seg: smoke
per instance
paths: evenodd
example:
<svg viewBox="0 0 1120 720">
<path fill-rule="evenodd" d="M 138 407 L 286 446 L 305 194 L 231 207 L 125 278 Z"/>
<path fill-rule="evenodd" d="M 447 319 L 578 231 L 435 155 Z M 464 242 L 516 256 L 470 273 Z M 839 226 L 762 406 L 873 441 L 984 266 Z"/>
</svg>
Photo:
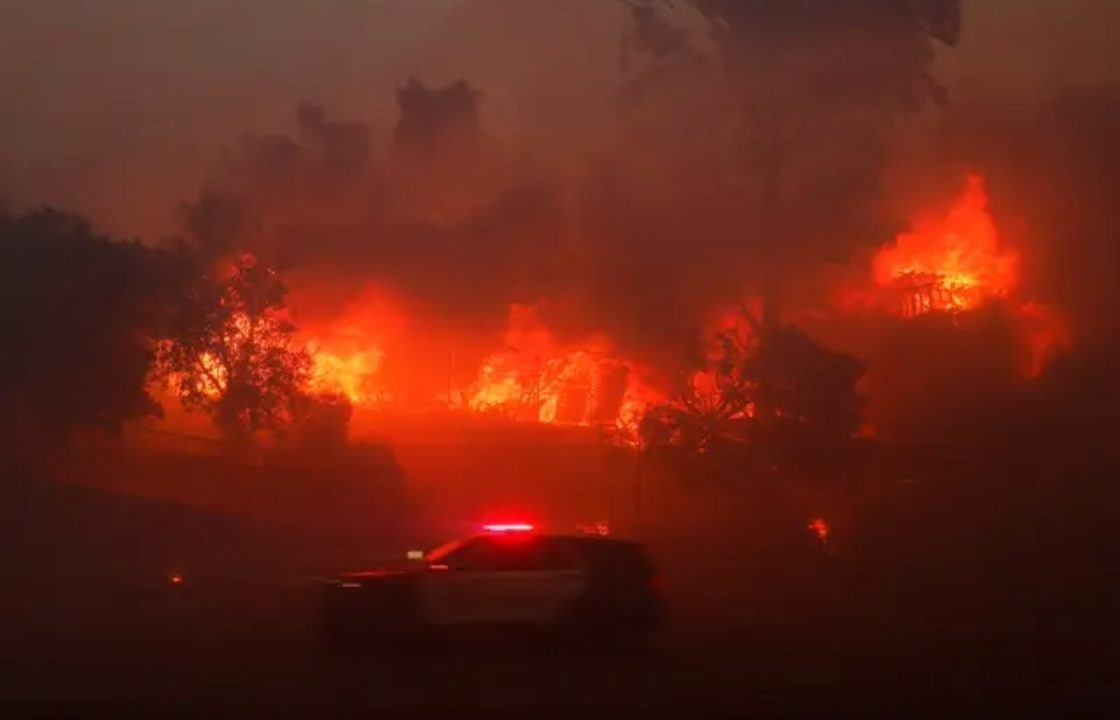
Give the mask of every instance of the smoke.
<svg viewBox="0 0 1120 720">
<path fill-rule="evenodd" d="M 297 110 L 296 133 L 246 134 L 184 212 L 191 238 L 215 254 L 247 249 L 295 273 L 295 297 L 328 284 L 342 306 L 372 286 L 389 293 L 429 327 L 476 338 L 477 353 L 498 341 L 511 304 L 536 305 L 541 318 L 563 341 L 605 333 L 623 354 L 668 371 L 688 360 L 696 334 L 712 313 L 748 294 L 765 294 L 778 304 L 798 283 L 785 283 L 830 261 L 847 262 L 856 248 L 889 238 L 880 183 L 895 127 L 938 93 L 931 78 L 934 43 L 954 41 L 954 22 L 883 11 L 873 4 L 844 15 L 823 4 L 797 13 L 747 12 L 729 16 L 713 6 L 648 2 L 605 8 L 580 5 L 583 19 L 612 32 L 614 56 L 570 59 L 597 79 L 565 86 L 576 77 L 555 58 L 539 61 L 530 53 L 525 72 L 492 90 L 493 65 L 476 63 L 481 77 L 454 77 L 439 83 L 414 76 L 396 88 L 397 119 L 391 130 L 336 120 L 327 107 L 305 103 Z M 464 20 L 451 44 L 478 42 L 502 27 L 540 30 L 549 13 L 493 3 L 459 16 Z M 514 129 L 503 106 L 512 86 L 526 107 Z M 571 40 L 553 30 L 542 35 L 555 44 Z"/>
<path fill-rule="evenodd" d="M 1025 243 L 1030 294 L 1089 320 L 1116 300 L 1108 279 L 1107 218 L 1075 218 L 1074 199 L 1108 186 L 1107 171 L 1069 162 L 1076 179 L 1055 196 L 1016 170 L 1024 148 L 1035 148 L 1033 166 L 1062 172 L 1060 142 L 1038 144 L 1038 137 L 1077 136 L 1072 116 L 1005 135 L 998 145 L 984 139 L 1008 126 L 1004 119 L 977 126 L 970 106 L 955 106 L 949 79 L 977 94 L 981 68 L 997 68 L 977 33 L 992 26 L 990 10 L 974 10 L 954 0 L 771 3 L 722 0 L 534 3 L 488 0 L 466 3 L 422 1 L 315 10 L 283 6 L 261 21 L 248 3 L 197 3 L 195 8 L 148 12 L 127 1 L 75 24 L 51 25 L 52 14 L 22 10 L 12 21 L 25 39 L 7 50 L 18 61 L 37 42 L 59 47 L 56 64 L 37 73 L 54 103 L 32 101 L 32 82 L 13 85 L 10 107 L 29 108 L 4 122 L 5 136 L 54 137 L 43 156 L 80 159 L 52 169 L 17 148 L 0 156 L 11 172 L 111 224 L 165 231 L 166 197 L 182 198 L 175 226 L 216 257 L 248 249 L 288 271 L 296 320 L 304 328 L 332 327 L 374 297 L 378 312 L 364 314 L 369 325 L 388 317 L 384 370 L 405 378 L 440 364 L 461 383 L 478 371 L 477 359 L 501 344 L 512 304 L 531 306 L 561 342 L 604 335 L 619 353 L 667 373 L 689 360 L 698 330 L 719 310 L 745 296 L 764 297 L 785 314 L 817 312 L 831 301 L 824 279 L 839 271 L 859 275 L 873 249 L 890 240 L 918 206 L 953 192 L 966 169 L 988 173 L 1001 228 Z M 140 39 L 118 60 L 104 60 L 77 82 L 64 72 L 90 53 L 99 58 L 117 34 Z M 184 75 L 174 57 L 192 47 L 191 36 L 207 39 L 201 66 Z M 69 104 L 86 110 L 72 127 L 59 120 L 33 131 L 36 119 Z M 840 336 L 829 343 L 870 356 L 876 343 Z M 111 182 L 103 182 L 108 153 L 122 156 Z M 124 66 L 141 68 L 132 88 L 119 84 Z M 1096 240 L 1048 246 L 1061 233 Z M 960 38 L 960 57 L 981 58 L 970 69 L 953 60 Z M 1042 207 L 1046 218 L 1016 222 Z M 1013 16 L 1000 38 L 1018 31 Z M 433 394 L 417 379 L 416 397 Z M 1084 271 L 1095 281 L 1066 281 Z M 1093 153 L 1067 143 L 1069 154 Z"/>
</svg>

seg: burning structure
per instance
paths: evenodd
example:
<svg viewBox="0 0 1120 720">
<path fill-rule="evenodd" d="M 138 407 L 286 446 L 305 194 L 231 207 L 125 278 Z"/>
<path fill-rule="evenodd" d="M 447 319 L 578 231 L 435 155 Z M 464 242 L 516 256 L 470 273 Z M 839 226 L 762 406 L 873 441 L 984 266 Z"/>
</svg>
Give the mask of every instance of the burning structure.
<svg viewBox="0 0 1120 720">
<path fill-rule="evenodd" d="M 187 249 L 196 278 L 184 304 L 196 303 L 231 265 L 248 256 L 287 288 L 266 329 L 284 352 L 269 354 L 255 329 L 233 313 L 221 327 L 189 332 L 167 321 L 150 331 L 163 371 L 187 406 L 213 408 L 240 394 L 220 425 L 243 426 L 247 403 L 271 406 L 247 426 L 283 425 L 306 404 L 233 378 L 241 370 L 219 355 L 238 349 L 279 371 L 246 376 L 279 378 L 295 395 L 329 397 L 352 406 L 355 427 L 371 415 L 448 413 L 608 430 L 638 441 L 644 417 L 662 422 L 659 434 L 705 448 L 712 437 L 746 438 L 748 428 L 795 422 L 849 437 L 860 425 L 860 403 L 890 396 L 872 381 L 887 366 L 868 326 L 888 332 L 965 334 L 973 321 L 992 307 L 1014 341 L 1018 378 L 1035 378 L 1071 339 L 1060 299 L 1038 291 L 1038 249 L 1006 231 L 1010 213 L 992 211 L 987 194 L 1004 188 L 980 162 L 953 203 L 928 200 L 902 233 L 883 181 L 901 126 L 921 112 L 952 112 L 933 74 L 935 51 L 952 48 L 959 35 L 960 7 L 955 0 L 900 4 L 811 2 L 780 9 L 769 3 L 693 2 L 682 8 L 656 0 L 634 0 L 614 8 L 628 61 L 602 70 L 612 104 L 558 103 L 553 84 L 542 82 L 525 95 L 545 97 L 547 112 L 513 134 L 494 120 L 485 82 L 470 78 L 432 86 L 414 77 L 395 91 L 396 113 L 388 127 L 337 120 L 316 103 L 299 104 L 294 134 L 246 134 L 187 205 L 180 247 Z M 926 172 L 960 183 L 960 158 L 920 159 L 896 187 Z M 817 280 L 839 269 L 846 301 L 838 305 Z M 207 336 L 212 346 L 201 352 L 175 353 Z M 568 138 L 552 122 L 583 131 Z"/>
<path fill-rule="evenodd" d="M 880 250 L 874 259 L 873 270 L 875 283 L 899 293 L 901 314 L 907 318 L 934 311 L 954 313 L 974 309 L 987 299 L 1007 296 L 1017 288 L 1019 259 L 1016 252 L 1001 246 L 997 230 L 988 209 L 988 202 L 983 180 L 979 175 L 969 175 L 964 193 L 943 218 L 918 221 L 913 229 L 898 236 L 894 243 Z"/>
</svg>

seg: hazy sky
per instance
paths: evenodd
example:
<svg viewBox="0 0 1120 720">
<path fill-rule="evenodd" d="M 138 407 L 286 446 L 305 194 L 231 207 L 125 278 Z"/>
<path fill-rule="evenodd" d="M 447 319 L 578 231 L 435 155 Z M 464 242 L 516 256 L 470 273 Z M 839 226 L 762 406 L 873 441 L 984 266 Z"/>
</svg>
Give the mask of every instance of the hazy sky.
<svg viewBox="0 0 1120 720">
<path fill-rule="evenodd" d="M 464 76 L 485 91 L 486 123 L 503 131 L 579 131 L 579 124 L 594 122 L 597 99 L 606 103 L 617 66 L 625 12 L 614 0 L 198 0 L 186 2 L 143 0 L 5 0 L 0 13 L 0 198 L 17 207 L 44 201 L 91 215 L 100 227 L 113 232 L 152 235 L 173 228 L 175 204 L 188 197 L 219 154 L 245 130 L 290 132 L 294 105 L 303 98 L 323 103 L 333 116 L 371 121 L 376 134 L 392 126 L 393 88 L 414 73 L 436 83 Z M 1118 82 L 1120 67 L 1109 47 L 1120 22 L 1120 0 L 966 0 L 966 27 L 962 45 L 943 65 L 958 99 L 1026 101 L 1043 97 L 1060 82 Z"/>
</svg>

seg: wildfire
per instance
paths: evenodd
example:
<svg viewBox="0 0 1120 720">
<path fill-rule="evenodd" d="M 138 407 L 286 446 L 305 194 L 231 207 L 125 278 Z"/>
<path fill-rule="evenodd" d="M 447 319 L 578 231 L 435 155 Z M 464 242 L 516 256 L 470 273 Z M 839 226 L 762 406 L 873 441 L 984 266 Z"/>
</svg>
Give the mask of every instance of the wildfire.
<svg viewBox="0 0 1120 720">
<path fill-rule="evenodd" d="M 377 406 L 385 403 L 390 397 L 382 376 L 385 362 L 387 339 L 401 335 L 405 324 L 405 315 L 399 303 L 380 288 L 368 286 L 339 312 L 325 321 L 319 320 L 306 323 L 300 338 L 312 360 L 310 388 L 313 392 L 340 395 L 346 398 L 355 406 Z"/>
<path fill-rule="evenodd" d="M 396 410 L 417 413 L 435 407 L 475 413 L 496 414 L 515 421 L 608 428 L 626 442 L 637 443 L 640 422 L 650 407 L 667 399 L 640 365 L 619 354 L 608 337 L 593 335 L 573 340 L 557 338 L 533 305 L 512 304 L 501 348 L 483 357 L 476 372 L 462 367 L 458 357 L 477 357 L 477 345 L 460 356 L 457 343 L 472 344 L 405 310 L 407 304 L 383 290 L 369 285 L 339 312 L 315 306 L 315 292 L 308 293 L 310 311 L 296 340 L 311 358 L 310 392 L 341 395 L 355 406 L 383 410 L 391 397 Z M 981 176 L 971 174 L 960 197 L 944 213 L 919 220 L 874 256 L 870 284 L 865 280 L 845 289 L 852 302 L 841 303 L 845 311 L 889 309 L 907 319 L 934 312 L 959 315 L 994 299 L 1004 303 L 1021 327 L 1024 348 L 1023 375 L 1035 377 L 1068 338 L 1062 322 L 1050 307 L 1020 298 L 1019 253 L 1001 242 Z M 686 379 L 683 399 L 691 411 L 709 415 L 721 422 L 753 418 L 758 409 L 751 400 L 754 380 L 749 373 L 717 372 L 716 368 L 744 368 L 757 348 L 762 306 L 758 299 L 751 299 L 712 314 L 702 330 L 704 364 Z M 218 397 L 226 384 L 225 365 L 211 353 L 200 355 L 200 392 L 209 397 Z M 239 348 L 252 333 L 248 318 L 235 317 L 225 329 L 222 344 Z M 874 430 L 866 425 L 860 435 L 871 436 Z"/>
<path fill-rule="evenodd" d="M 357 349 L 349 351 L 331 352 L 319 346 L 317 340 L 308 343 L 308 350 L 312 358 L 312 376 L 309 387 L 315 392 L 342 395 L 355 405 L 365 405 L 378 403 L 384 396 L 384 392 L 376 382 L 377 374 L 382 362 L 383 354 L 379 348 Z"/>
<path fill-rule="evenodd" d="M 603 338 L 591 338 L 578 347 L 570 347 L 556 341 L 538 319 L 534 308 L 515 304 L 511 309 L 505 349 L 490 356 L 483 364 L 477 380 L 465 391 L 466 404 L 471 410 L 482 412 L 500 412 L 514 419 L 554 424 L 615 426 L 634 430 L 651 396 L 633 364 L 615 355 Z"/>
<path fill-rule="evenodd" d="M 944 215 L 915 222 L 911 230 L 899 235 L 892 244 L 883 247 L 873 259 L 872 276 L 881 296 L 885 290 L 901 316 L 911 318 L 933 312 L 957 314 L 975 309 L 987 300 L 1005 299 L 1021 328 L 1026 348 L 1021 371 L 1026 378 L 1036 377 L 1059 349 L 1068 343 L 1069 337 L 1064 324 L 1055 310 L 1039 302 L 1022 299 L 1018 294 L 1020 257 L 1017 251 L 1002 244 L 996 223 L 988 210 L 988 198 L 983 179 L 975 174 L 968 176 L 964 191 Z M 854 308 L 860 292 L 848 292 L 845 304 Z"/>
<path fill-rule="evenodd" d="M 414 397 L 410 406 L 394 394 L 394 404 L 401 410 L 423 411 L 436 405 L 483 414 L 496 414 L 515 421 L 614 428 L 627 437 L 636 437 L 637 427 L 648 404 L 658 398 L 634 364 L 618 356 L 603 337 L 592 337 L 576 344 L 560 343 L 540 320 L 535 307 L 517 304 L 512 306 L 502 349 L 485 357 L 473 381 L 452 387 L 448 377 L 437 398 Z M 388 314 L 383 307 L 372 310 L 370 297 L 349 308 L 339 319 L 303 333 L 303 340 L 312 360 L 311 391 L 344 395 L 355 407 L 380 407 L 390 398 L 383 367 L 386 354 L 386 319 L 401 325 L 399 307 Z"/>
<path fill-rule="evenodd" d="M 910 317 L 933 311 L 958 312 L 973 309 L 986 299 L 1006 296 L 1013 292 L 1018 284 L 1019 255 L 1013 250 L 1001 247 L 996 226 L 988 210 L 988 199 L 982 177 L 970 174 L 964 192 L 943 218 L 917 222 L 912 230 L 899 235 L 893 245 L 881 249 L 873 261 L 873 277 L 878 285 L 901 293 L 902 315 Z"/>
<path fill-rule="evenodd" d="M 196 390 L 201 396 L 213 400 L 221 397 L 227 385 L 228 380 L 226 367 L 213 352 L 204 352 L 197 357 Z M 190 381 L 184 373 L 173 372 L 164 377 L 165 387 L 177 393 Z M 169 346 L 168 341 L 162 341 L 156 347 L 157 354 L 166 353 Z"/>
</svg>

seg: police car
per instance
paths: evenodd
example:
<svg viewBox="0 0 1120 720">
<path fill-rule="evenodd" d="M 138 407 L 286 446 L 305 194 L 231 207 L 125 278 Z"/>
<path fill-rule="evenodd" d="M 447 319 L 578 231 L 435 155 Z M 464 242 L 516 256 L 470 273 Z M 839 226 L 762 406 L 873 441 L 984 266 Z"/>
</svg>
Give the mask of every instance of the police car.
<svg viewBox="0 0 1120 720">
<path fill-rule="evenodd" d="M 559 631 L 563 636 L 635 640 L 658 625 L 663 615 L 660 580 L 643 545 L 608 537 L 604 525 L 595 525 L 591 533 L 549 534 L 524 523 L 485 525 L 482 532 L 446 544 L 424 555 L 415 568 L 347 573 L 330 581 L 325 589 L 324 624 L 328 639 L 337 645 L 408 640 L 431 635 L 433 631 L 473 628 L 518 628 Z"/>
</svg>

